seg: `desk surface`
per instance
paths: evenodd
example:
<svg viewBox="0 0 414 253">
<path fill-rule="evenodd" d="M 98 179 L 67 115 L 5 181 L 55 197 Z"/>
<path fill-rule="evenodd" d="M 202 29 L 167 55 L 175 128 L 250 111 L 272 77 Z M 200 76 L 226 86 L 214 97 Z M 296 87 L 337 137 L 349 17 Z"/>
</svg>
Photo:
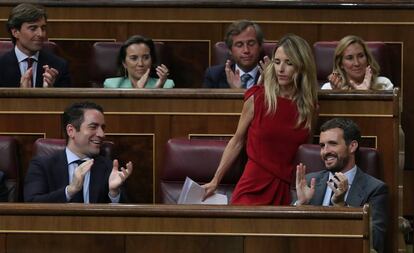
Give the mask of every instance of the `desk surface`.
<svg viewBox="0 0 414 253">
<path fill-rule="evenodd" d="M 68 0 L 64 1 L 54 0 L 40 0 L 36 3 L 48 6 L 95 6 L 99 7 L 112 6 L 144 6 L 183 7 L 233 7 L 269 7 L 292 8 L 332 8 L 341 9 L 364 8 L 368 8 L 372 9 L 379 8 L 390 8 L 397 9 L 401 8 L 414 7 L 414 4 L 409 0 L 358 0 L 348 1 L 320 0 L 280 1 L 256 0 L 245 1 L 225 0 L 200 0 L 196 1 L 190 0 L 175 0 L 171 1 L 167 0 L 142 0 L 138 1 L 130 0 L 90 0 L 86 1 L 82 0 Z M 16 5 L 22 2 L 19 1 L 10 0 L 1 0 L 0 5 Z"/>
<path fill-rule="evenodd" d="M 209 234 L 236 235 L 314 237 L 368 238 L 368 206 L 361 208 L 340 208 L 305 206 L 297 207 L 249 206 L 220 206 L 198 205 L 136 205 L 62 204 L 0 204 L 0 232 L 7 233 L 42 233 L 103 234 L 193 234 L 205 235 Z"/>
</svg>

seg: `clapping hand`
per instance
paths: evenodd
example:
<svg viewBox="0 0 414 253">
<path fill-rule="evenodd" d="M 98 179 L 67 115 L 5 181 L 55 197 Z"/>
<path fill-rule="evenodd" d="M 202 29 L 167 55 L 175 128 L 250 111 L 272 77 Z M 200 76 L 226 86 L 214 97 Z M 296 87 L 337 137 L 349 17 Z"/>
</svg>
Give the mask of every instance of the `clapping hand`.
<svg viewBox="0 0 414 253">
<path fill-rule="evenodd" d="M 133 166 L 132 162 L 128 162 L 126 165 L 126 169 L 122 166 L 119 170 L 119 163 L 117 159 L 116 158 L 113 162 L 113 168 L 109 177 L 108 183 L 109 187 L 109 192 L 110 196 L 115 197 L 120 193 L 120 188 L 127 178 L 131 175 L 133 170 Z"/>
<path fill-rule="evenodd" d="M 156 67 L 156 72 L 159 78 L 155 86 L 155 88 L 163 88 L 164 85 L 169 75 L 169 71 L 167 67 L 163 64 L 159 65 L 161 66 Z"/>
<path fill-rule="evenodd" d="M 312 178 L 310 184 L 310 188 L 307 184 L 305 175 L 306 171 L 306 166 L 301 163 L 296 167 L 296 184 L 297 200 L 296 205 L 301 205 L 308 204 L 309 202 L 312 198 L 315 192 L 315 178 Z"/>
<path fill-rule="evenodd" d="M 144 88 L 148 80 L 150 71 L 150 69 L 149 67 L 146 71 L 137 82 L 135 82 L 131 81 L 133 87 L 136 88 Z"/>
<path fill-rule="evenodd" d="M 328 181 L 327 185 L 332 189 L 333 193 L 331 200 L 332 203 L 336 206 L 344 206 L 345 204 L 345 195 L 348 190 L 348 180 L 346 176 L 342 173 L 340 172 L 336 172 L 333 178 Z"/>
<path fill-rule="evenodd" d="M 94 162 L 94 159 L 91 159 L 84 162 L 76 168 L 74 172 L 72 181 L 67 188 L 68 196 L 72 197 L 83 188 L 84 179 L 86 174 L 91 168 Z"/>
<path fill-rule="evenodd" d="M 241 80 L 239 70 L 235 70 L 234 72 L 231 68 L 231 61 L 229 60 L 227 60 L 225 64 L 225 70 L 227 82 L 231 88 L 241 88 Z"/>
<path fill-rule="evenodd" d="M 266 56 L 263 58 L 264 59 L 259 61 L 259 69 L 260 75 L 257 84 L 262 85 L 264 82 L 264 73 L 266 69 L 269 65 L 271 62 L 270 58 L 267 56 Z"/>
<path fill-rule="evenodd" d="M 49 65 L 44 65 L 43 68 L 44 71 L 43 76 L 43 87 L 45 88 L 49 87 L 53 87 L 54 84 L 59 73 L 57 69 L 49 67 Z"/>
<path fill-rule="evenodd" d="M 363 80 L 362 83 L 356 83 L 356 82 L 352 80 L 348 81 L 350 82 L 350 86 L 357 90 L 370 90 L 371 88 L 372 71 L 370 66 L 367 66 L 365 71 L 365 75 Z"/>
<path fill-rule="evenodd" d="M 343 82 L 342 78 L 338 72 L 334 71 L 328 77 L 328 79 L 331 85 L 331 88 L 334 90 L 338 90 L 343 89 Z"/>
<path fill-rule="evenodd" d="M 32 82 L 33 74 L 32 76 L 33 68 L 31 67 L 21 76 L 20 83 L 20 87 L 23 88 L 31 88 L 32 86 Z"/>
</svg>

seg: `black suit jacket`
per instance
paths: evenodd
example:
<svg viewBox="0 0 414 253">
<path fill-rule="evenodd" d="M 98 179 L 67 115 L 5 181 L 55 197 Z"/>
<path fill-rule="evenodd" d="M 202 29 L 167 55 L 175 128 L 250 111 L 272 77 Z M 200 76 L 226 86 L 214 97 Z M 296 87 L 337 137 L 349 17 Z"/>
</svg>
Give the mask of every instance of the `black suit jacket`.
<svg viewBox="0 0 414 253">
<path fill-rule="evenodd" d="M 225 70 L 225 65 L 223 64 L 221 65 L 215 65 L 210 67 L 206 70 L 204 79 L 203 83 L 203 87 L 206 88 L 230 88 L 229 84 L 228 84 L 226 75 Z M 255 84 L 257 83 L 260 75 L 259 71 L 258 71 L 255 78 Z M 234 63 L 231 67 L 234 72 L 235 69 L 235 65 Z"/>
<path fill-rule="evenodd" d="M 67 158 L 65 150 L 59 151 L 50 156 L 38 156 L 32 159 L 29 166 L 25 180 L 24 195 L 24 202 L 30 202 L 57 203 L 66 203 L 65 189 L 69 182 L 69 178 Z M 89 199 L 90 203 L 110 203 L 108 181 L 112 168 L 112 161 L 102 156 L 94 157 L 94 163 L 91 169 L 89 191 Z M 125 197 L 123 191 L 121 191 L 121 197 L 120 202 L 125 202 Z"/>
<path fill-rule="evenodd" d="M 36 75 L 36 87 L 42 87 L 43 81 L 43 70 L 42 66 L 47 65 L 50 67 L 57 69 L 59 73 L 53 86 L 54 87 L 71 87 L 71 81 L 68 69 L 68 65 L 65 60 L 53 54 L 46 50 L 41 50 L 39 53 Z M 6 53 L 0 57 L 0 87 L 20 87 L 20 83 L 21 75 L 17 58 L 13 47 L 13 49 Z"/>
<path fill-rule="evenodd" d="M 384 252 L 384 243 L 386 239 L 385 236 L 387 224 L 388 189 L 385 183 L 363 172 L 361 169 L 357 168 L 357 171 L 345 201 L 349 206 L 358 207 L 362 206 L 368 202 L 371 208 L 373 233 L 372 232 L 373 240 L 373 246 L 379 253 Z M 317 172 L 306 174 L 306 179 L 309 185 L 312 178 L 316 178 L 315 185 L 315 193 L 309 204 L 312 205 L 322 205 L 326 191 L 327 183 L 329 176 L 329 171 L 325 170 Z"/>
</svg>

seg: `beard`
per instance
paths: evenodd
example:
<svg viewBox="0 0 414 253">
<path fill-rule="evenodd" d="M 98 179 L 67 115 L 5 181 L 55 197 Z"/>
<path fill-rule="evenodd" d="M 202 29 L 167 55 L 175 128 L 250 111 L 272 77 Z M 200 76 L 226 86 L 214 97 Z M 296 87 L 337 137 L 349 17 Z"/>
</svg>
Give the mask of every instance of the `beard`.
<svg viewBox="0 0 414 253">
<path fill-rule="evenodd" d="M 326 169 L 332 172 L 332 173 L 341 172 L 344 168 L 346 164 L 347 164 L 349 160 L 349 156 L 341 157 L 340 157 L 336 154 L 329 153 L 323 156 L 323 161 L 324 159 Z M 336 163 L 332 164 L 334 165 L 327 166 L 325 161 L 328 157 L 335 157 L 336 159 Z"/>
</svg>

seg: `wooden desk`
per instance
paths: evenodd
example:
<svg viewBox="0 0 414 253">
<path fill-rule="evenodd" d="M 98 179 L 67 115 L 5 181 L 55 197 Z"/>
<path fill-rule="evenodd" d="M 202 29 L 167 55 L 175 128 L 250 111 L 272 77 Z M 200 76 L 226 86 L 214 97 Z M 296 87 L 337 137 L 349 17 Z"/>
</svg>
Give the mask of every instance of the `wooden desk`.
<svg viewBox="0 0 414 253">
<path fill-rule="evenodd" d="M 215 206 L 139 205 L 97 205 L 67 204 L 0 204 L 0 252 L 76 252 L 134 252 L 231 252 L 250 253 L 269 252 L 269 246 L 280 252 L 308 252 L 311 246 L 313 252 L 369 252 L 369 219 L 368 206 L 361 208 L 303 207 L 273 207 L 265 206 L 255 207 Z"/>
<path fill-rule="evenodd" d="M 19 140 L 22 159 L 22 170 L 21 177 L 23 177 L 32 154 L 32 145 L 35 139 L 40 137 L 55 138 L 62 138 L 60 116 L 66 106 L 73 102 L 84 100 L 91 100 L 104 106 L 107 129 L 107 139 L 114 141 L 119 159 L 124 161 L 133 160 L 136 169 L 128 182 L 128 191 L 133 203 L 153 203 L 159 200 L 158 181 L 165 143 L 169 138 L 190 136 L 213 138 L 220 136 L 228 136 L 235 132 L 242 106 L 243 94 L 241 90 L 222 89 L 218 90 L 198 89 L 144 90 L 74 89 L 0 89 L 0 134 L 16 136 Z M 344 94 L 319 91 L 320 114 L 318 125 L 333 117 L 347 117 L 352 119 L 361 127 L 364 146 L 376 147 L 380 152 L 383 166 L 380 172 L 381 178 L 388 184 L 390 191 L 390 236 L 392 243 L 397 243 L 399 234 L 398 230 L 397 217 L 402 214 L 402 171 L 398 169 L 399 129 L 399 90 L 392 92 L 351 92 Z"/>
</svg>

